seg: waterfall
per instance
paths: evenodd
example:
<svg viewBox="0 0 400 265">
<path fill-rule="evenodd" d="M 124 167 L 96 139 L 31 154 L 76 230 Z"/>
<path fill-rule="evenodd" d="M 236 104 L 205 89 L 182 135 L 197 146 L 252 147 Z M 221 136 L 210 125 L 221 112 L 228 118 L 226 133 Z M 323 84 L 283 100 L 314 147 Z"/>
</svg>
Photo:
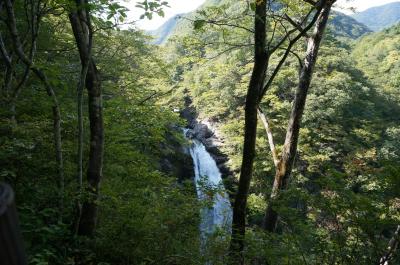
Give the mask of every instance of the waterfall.
<svg viewBox="0 0 400 265">
<path fill-rule="evenodd" d="M 190 153 L 194 162 L 195 180 L 198 199 L 203 201 L 209 199 L 210 194 L 212 194 L 211 205 L 204 206 L 201 212 L 201 217 L 200 230 L 203 246 L 208 236 L 216 231 L 216 229 L 223 229 L 229 233 L 231 232 L 232 216 L 232 211 L 228 195 L 223 185 L 220 171 L 215 161 L 208 152 L 203 144 L 196 139 L 193 139 L 190 149 Z M 185 136 L 187 136 L 187 130 L 185 130 Z"/>
</svg>

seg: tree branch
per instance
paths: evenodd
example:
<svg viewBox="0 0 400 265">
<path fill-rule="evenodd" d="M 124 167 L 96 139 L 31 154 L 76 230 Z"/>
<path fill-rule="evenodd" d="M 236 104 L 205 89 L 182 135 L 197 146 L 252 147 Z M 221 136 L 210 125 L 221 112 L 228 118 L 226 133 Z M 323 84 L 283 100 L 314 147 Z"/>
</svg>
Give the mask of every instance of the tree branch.
<svg viewBox="0 0 400 265">
<path fill-rule="evenodd" d="M 39 79 L 44 85 L 47 93 L 51 98 L 53 102 L 53 108 L 52 106 L 53 116 L 53 129 L 55 148 L 57 167 L 57 171 L 59 179 L 60 205 L 60 218 L 62 217 L 63 205 L 64 183 L 63 157 L 62 152 L 61 120 L 59 104 L 55 92 L 46 76 L 42 70 L 34 66 L 32 60 L 26 56 L 23 50 L 18 31 L 17 26 L 13 5 L 11 0 L 4 0 L 5 2 L 6 10 L 8 18 L 8 23 L 7 23 L 13 44 L 13 47 L 17 55 L 24 64 L 32 70 Z M 36 23 L 40 23 L 37 20 Z"/>
<path fill-rule="evenodd" d="M 160 94 L 157 93 L 157 91 L 153 91 L 153 93 L 149 96 L 142 100 L 138 103 L 136 104 L 138 105 L 142 105 L 146 102 L 154 98 L 161 97 L 162 97 L 170 93 L 175 89 L 177 88 L 177 85 L 174 85 L 172 88 L 165 92 Z"/>
<path fill-rule="evenodd" d="M 235 24 L 233 24 L 226 22 L 214 20 L 204 20 L 205 23 L 209 24 L 224 27 L 222 26 L 228 27 L 241 29 L 249 32 L 253 34 L 254 34 L 254 30 L 247 28 L 246 27 Z M 196 20 L 181 16 L 183 17 L 179 17 L 186 20 L 187 20 L 191 22 L 195 22 Z"/>
<path fill-rule="evenodd" d="M 279 160 L 277 150 L 276 150 L 272 132 L 269 122 L 266 116 L 262 110 L 260 106 L 258 109 L 258 115 L 263 124 L 264 127 L 266 131 L 270 148 L 273 159 L 274 164 L 277 169 L 279 165 Z"/>
<path fill-rule="evenodd" d="M 260 96 L 260 102 L 264 96 L 265 96 L 266 92 L 271 85 L 282 66 L 291 52 L 291 50 L 294 45 L 300 38 L 304 36 L 307 31 L 310 30 L 317 20 L 320 14 L 322 9 L 318 7 L 318 10 L 314 16 L 311 22 L 293 39 L 290 41 L 288 46 L 283 56 L 274 70 L 263 89 L 262 90 Z"/>
<path fill-rule="evenodd" d="M 291 18 L 286 14 L 284 16 L 287 21 L 292 25 L 300 32 L 302 32 L 304 30 L 301 26 L 301 25 L 297 23 Z M 307 37 L 309 37 L 307 33 L 303 34 Z"/>
<path fill-rule="evenodd" d="M 11 68 L 11 60 L 10 56 L 9 56 L 2 37 L 1 32 L 0 33 L 0 51 L 5 62 L 7 67 Z"/>
</svg>

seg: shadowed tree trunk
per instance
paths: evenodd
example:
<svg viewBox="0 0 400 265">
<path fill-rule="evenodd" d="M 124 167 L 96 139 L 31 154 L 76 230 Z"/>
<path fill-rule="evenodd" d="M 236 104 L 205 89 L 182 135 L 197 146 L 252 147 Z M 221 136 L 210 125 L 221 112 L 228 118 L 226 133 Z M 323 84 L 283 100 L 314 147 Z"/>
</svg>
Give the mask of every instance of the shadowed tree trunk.
<svg viewBox="0 0 400 265">
<path fill-rule="evenodd" d="M 88 191 L 91 196 L 88 200 L 83 203 L 81 216 L 79 226 L 78 234 L 83 235 L 92 236 L 95 229 L 97 218 L 97 203 L 96 201 L 98 197 L 99 187 L 102 176 L 104 146 L 104 134 L 102 108 L 102 96 L 101 83 L 98 71 L 93 61 L 92 60 L 89 66 L 88 73 L 86 80 L 86 85 L 88 92 L 88 96 L 90 131 L 90 144 L 88 168 L 87 171 Z"/>
<path fill-rule="evenodd" d="M 277 199 L 280 190 L 286 189 L 289 181 L 297 151 L 298 142 L 301 122 L 308 92 L 310 85 L 315 64 L 318 56 L 318 52 L 327 23 L 332 5 L 335 1 L 326 1 L 326 2 L 321 11 L 316 22 L 313 35 L 309 38 L 307 48 L 306 56 L 300 73 L 299 82 L 293 104 L 286 135 L 285 141 L 280 160 L 276 164 L 276 172 L 270 200 L 266 212 L 264 222 L 264 228 L 268 231 L 275 232 L 278 218 L 277 212 L 273 209 L 274 203 Z"/>
<path fill-rule="evenodd" d="M 266 32 L 267 24 L 267 7 L 270 8 L 270 4 L 268 0 L 263 1 L 255 0 L 254 40 L 254 66 L 246 98 L 245 113 L 245 133 L 243 149 L 243 155 L 238 190 L 235 199 L 233 210 L 232 237 L 230 247 L 230 259 L 233 264 L 243 264 L 244 261 L 242 253 L 244 248 L 244 241 L 246 222 L 246 212 L 247 200 L 253 169 L 253 164 L 255 156 L 255 152 L 257 125 L 258 106 L 263 97 L 291 52 L 292 48 L 298 40 L 300 40 L 315 23 L 321 11 L 321 4 L 325 2 L 324 0 L 318 2 L 303 0 L 312 6 L 306 16 L 297 23 L 292 20 L 289 16 L 285 17 L 294 28 L 287 30 L 285 35 L 280 38 L 276 45 L 271 45 L 273 39 L 267 43 L 267 36 Z M 268 80 L 266 80 L 266 74 L 269 64 L 270 56 L 278 50 L 285 50 L 278 63 L 272 70 Z M 272 38 L 274 38 L 275 28 L 272 34 Z M 312 14 L 314 14 L 312 19 L 309 19 Z M 286 44 L 289 44 L 285 49 Z"/>
<path fill-rule="evenodd" d="M 14 8 L 11 0 L 5 0 L 5 5 L 8 18 L 7 23 L 11 37 L 12 42 L 14 51 L 18 57 L 41 81 L 45 87 L 48 96 L 52 99 L 53 103 L 52 109 L 53 119 L 53 130 L 57 165 L 58 181 L 60 201 L 59 200 L 60 208 L 60 217 L 62 216 L 64 195 L 64 173 L 63 158 L 62 147 L 61 124 L 61 116 L 59 104 L 54 90 L 43 71 L 33 65 L 32 58 L 28 58 L 25 54 L 23 48 L 18 31 L 15 17 Z M 39 19 L 38 19 L 31 21 L 39 24 Z M 39 26 L 32 25 L 32 29 L 37 28 Z M 32 57 L 34 50 L 34 45 L 30 57 Z M 36 31 L 32 34 L 36 35 Z"/>
<path fill-rule="evenodd" d="M 89 14 L 87 1 L 76 0 L 76 11 L 70 13 L 69 17 L 79 52 L 82 66 L 80 84 L 78 87 L 78 110 L 82 111 L 81 106 L 79 102 L 82 98 L 82 91 L 80 91 L 84 79 L 88 95 L 88 102 L 90 129 L 90 143 L 89 158 L 87 172 L 87 178 L 88 184 L 87 191 L 89 195 L 88 199 L 83 202 L 79 220 L 78 231 L 78 235 L 89 236 L 93 236 L 95 230 L 97 218 L 97 202 L 100 183 L 102 176 L 104 145 L 104 135 L 102 105 L 102 93 L 100 76 L 95 63 L 91 54 L 91 37 L 92 27 Z M 82 141 L 82 131 L 80 131 L 79 141 Z M 80 148 L 78 156 L 83 151 Z M 81 119 L 79 126 L 83 126 Z M 83 127 L 79 128 L 83 131 Z"/>
<path fill-rule="evenodd" d="M 395 255 L 395 253 L 399 245 L 400 239 L 400 225 L 398 225 L 396 230 L 393 236 L 390 240 L 388 245 L 386 253 L 382 256 L 379 262 L 379 265 L 389 265 L 390 263 L 390 261 L 392 261 Z"/>
<path fill-rule="evenodd" d="M 1 264 L 10 265 L 24 265 L 28 264 L 21 233 L 17 211 L 15 203 L 15 195 L 11 187 L 6 184 L 0 183 L 0 250 L 0 254 Z"/>
<path fill-rule="evenodd" d="M 79 81 L 77 87 L 77 103 L 78 125 L 78 140 L 77 147 L 78 145 L 77 156 L 77 177 L 78 191 L 76 203 L 76 219 L 74 223 L 74 233 L 78 233 L 79 226 L 82 208 L 81 202 L 83 182 L 83 160 L 84 138 L 83 104 L 83 95 L 91 56 L 92 42 L 92 30 L 90 25 L 89 27 L 90 20 L 85 19 L 89 16 L 89 11 L 85 8 L 78 8 L 75 12 L 70 12 L 70 17 L 71 25 L 75 25 L 73 28 L 74 33 L 80 40 L 87 40 L 88 44 L 86 50 L 80 53 L 81 63 L 81 71 Z M 81 24 L 82 21 L 85 21 L 86 26 Z M 82 3 L 76 2 L 77 7 Z"/>
<path fill-rule="evenodd" d="M 30 4 L 29 25 L 30 27 L 31 41 L 28 58 L 32 63 L 36 52 L 36 44 L 39 30 L 40 20 L 41 19 L 39 10 L 40 4 L 39 0 L 36 5 L 33 0 Z M 29 77 L 30 71 L 29 66 L 26 66 L 23 74 L 21 79 L 11 93 L 10 103 L 11 121 L 15 126 L 17 122 L 16 117 L 16 103 L 22 88 L 25 84 Z"/>
<path fill-rule="evenodd" d="M 17 123 L 16 116 L 16 104 L 20 93 L 25 84 L 28 79 L 30 72 L 30 66 L 26 65 L 23 73 L 20 79 L 21 80 L 17 80 L 15 69 L 17 64 L 17 60 L 16 56 L 12 56 L 7 50 L 6 46 L 2 37 L 0 32 L 0 52 L 4 61 L 6 70 L 4 75 L 3 92 L 7 99 L 6 102 L 9 106 L 10 118 L 11 123 L 14 127 Z M 33 59 L 36 52 L 36 43 L 39 29 L 40 13 L 38 9 L 40 5 L 40 1 L 38 1 L 37 4 L 33 2 L 30 3 L 30 10 L 26 15 L 29 20 L 30 42 L 29 54 L 28 57 L 29 61 L 33 62 Z M 4 3 L 0 1 L 0 13 Z M 13 81 L 17 81 L 17 85 L 13 86 Z"/>
<path fill-rule="evenodd" d="M 266 8 L 267 0 L 255 1 L 256 6 L 255 17 L 255 27 L 254 66 L 250 82 L 247 93 L 245 109 L 245 130 L 243 156 L 242 160 L 241 171 L 238 190 L 235 199 L 233 211 L 232 236 L 230 247 L 231 256 L 234 263 L 240 264 L 244 263 L 242 253 L 244 245 L 246 210 L 247 200 L 249 188 L 253 170 L 253 163 L 255 155 L 255 149 L 257 125 L 257 112 L 259 101 L 259 96 L 263 87 L 263 83 L 265 79 L 268 59 L 266 45 Z"/>
</svg>

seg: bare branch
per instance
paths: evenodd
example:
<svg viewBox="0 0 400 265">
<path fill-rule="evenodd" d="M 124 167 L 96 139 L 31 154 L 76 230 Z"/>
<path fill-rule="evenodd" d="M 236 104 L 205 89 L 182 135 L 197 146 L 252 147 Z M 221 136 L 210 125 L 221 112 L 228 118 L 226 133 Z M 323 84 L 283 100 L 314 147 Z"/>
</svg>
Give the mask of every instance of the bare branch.
<svg viewBox="0 0 400 265">
<path fill-rule="evenodd" d="M 55 92 L 45 74 L 38 68 L 33 65 L 32 60 L 26 56 L 23 50 L 16 24 L 16 21 L 13 4 L 12 4 L 11 0 L 4 0 L 5 2 L 6 10 L 8 18 L 8 23 L 7 23 L 11 36 L 13 47 L 17 55 L 24 64 L 32 70 L 39 79 L 44 85 L 47 93 L 51 97 L 53 104 L 52 108 L 53 114 L 53 130 L 55 147 L 56 151 L 57 171 L 59 177 L 60 201 L 60 216 L 62 216 L 63 203 L 64 185 L 63 157 L 62 147 L 61 124 L 61 117 L 59 105 Z M 36 23 L 40 23 L 37 20 Z"/>
<path fill-rule="evenodd" d="M 204 20 L 205 22 L 206 23 L 218 26 L 225 27 L 223 26 L 227 27 L 236 28 L 244 30 L 254 34 L 254 30 L 244 27 L 239 25 L 233 24 L 226 22 L 214 20 Z M 180 17 L 183 19 L 193 22 L 197 21 L 196 20 L 185 17 Z"/>
<path fill-rule="evenodd" d="M 277 169 L 279 165 L 279 160 L 277 150 L 276 150 L 272 132 L 269 122 L 266 116 L 262 110 L 260 106 L 258 109 L 258 115 L 263 124 L 267 134 L 269 145 L 273 159 L 274 164 Z"/>
<path fill-rule="evenodd" d="M 7 67 L 11 67 L 11 59 L 9 55 L 5 46 L 5 44 L 2 37 L 1 32 L 0 33 L 0 51 L 5 62 Z"/>
<path fill-rule="evenodd" d="M 274 25 L 271 36 L 270 40 L 267 45 L 267 49 L 270 50 L 270 47 L 275 36 L 277 26 L 277 22 L 275 21 L 274 20 Z"/>
<path fill-rule="evenodd" d="M 295 52 L 291 50 L 290 49 L 290 54 L 291 54 L 297 58 L 299 65 L 300 70 L 303 66 L 302 57 L 301 59 L 300 55 Z M 280 48 L 280 50 L 287 50 L 284 48 Z"/>
<path fill-rule="evenodd" d="M 171 89 L 165 92 L 160 94 L 156 91 L 152 91 L 154 92 L 149 96 L 144 99 L 138 103 L 136 104 L 138 105 L 142 105 L 146 102 L 150 100 L 155 98 L 162 97 L 169 94 L 170 93 L 179 86 L 175 85 L 171 88 Z"/>
<path fill-rule="evenodd" d="M 304 36 L 307 31 L 310 30 L 317 20 L 321 12 L 321 8 L 319 8 L 314 16 L 312 20 L 301 32 L 297 34 L 295 38 L 290 41 L 288 46 L 284 54 L 268 80 L 266 84 L 262 90 L 260 96 L 260 102 L 268 89 L 271 85 L 276 76 L 291 52 L 291 50 L 294 45 L 300 38 Z"/>
<path fill-rule="evenodd" d="M 291 18 L 286 14 L 284 15 L 286 20 L 292 25 L 300 32 L 302 32 L 304 30 L 301 26 L 301 25 L 297 23 Z M 306 35 L 304 36 L 309 37 L 307 33 L 304 34 Z"/>
<path fill-rule="evenodd" d="M 239 25 L 227 23 L 221 22 L 210 20 L 206 21 L 206 23 L 207 23 L 219 26 L 224 26 L 236 28 L 241 29 L 247 31 L 251 33 L 255 33 L 253 32 L 255 31 L 250 29 Z"/>
<path fill-rule="evenodd" d="M 243 46 L 232 46 L 220 52 L 213 56 L 205 58 L 205 59 L 210 60 L 211 60 L 215 59 L 224 54 L 232 51 L 236 49 L 238 49 Z"/>
</svg>

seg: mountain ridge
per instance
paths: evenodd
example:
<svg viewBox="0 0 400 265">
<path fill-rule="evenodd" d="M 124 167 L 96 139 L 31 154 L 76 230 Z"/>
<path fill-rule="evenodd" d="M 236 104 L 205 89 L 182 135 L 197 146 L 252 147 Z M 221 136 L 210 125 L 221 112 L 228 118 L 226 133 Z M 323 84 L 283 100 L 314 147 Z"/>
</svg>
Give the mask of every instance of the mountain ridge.
<svg viewBox="0 0 400 265">
<path fill-rule="evenodd" d="M 225 0 L 206 0 L 201 6 L 194 10 L 190 12 L 178 14 L 169 19 L 157 29 L 149 31 L 146 31 L 146 33 L 155 38 L 152 43 L 152 44 L 161 45 L 165 43 L 173 34 L 179 26 L 178 24 L 182 21 L 184 16 L 189 16 L 194 14 L 199 10 L 203 8 L 208 6 L 217 5 L 224 1 Z"/>
<path fill-rule="evenodd" d="M 191 22 L 187 20 L 185 21 L 183 17 L 185 16 L 189 17 L 195 15 L 197 11 L 205 6 L 222 2 L 218 0 L 208 1 L 200 7 L 192 12 L 176 15 L 168 20 L 162 25 L 158 29 L 151 31 L 146 32 L 155 38 L 152 43 L 158 45 L 162 45 L 166 43 L 170 37 L 180 34 L 187 30 Z M 335 36 L 344 37 L 352 39 L 356 39 L 368 33 L 372 32 L 372 30 L 364 24 L 359 22 L 352 17 L 338 11 L 334 11 L 334 16 L 330 20 L 330 25 L 331 31 Z"/>
<path fill-rule="evenodd" d="M 178 14 L 168 20 L 158 28 L 154 30 L 148 31 L 146 33 L 155 38 L 152 44 L 160 45 L 166 42 L 171 35 L 172 32 L 176 27 L 182 16 L 187 15 L 184 13 L 180 14 Z"/>
<path fill-rule="evenodd" d="M 400 22 L 400 1 L 396 2 L 370 8 L 364 11 L 349 15 L 353 18 L 359 22 L 365 25 L 375 32 L 380 31 L 386 28 L 388 28 Z"/>
</svg>

